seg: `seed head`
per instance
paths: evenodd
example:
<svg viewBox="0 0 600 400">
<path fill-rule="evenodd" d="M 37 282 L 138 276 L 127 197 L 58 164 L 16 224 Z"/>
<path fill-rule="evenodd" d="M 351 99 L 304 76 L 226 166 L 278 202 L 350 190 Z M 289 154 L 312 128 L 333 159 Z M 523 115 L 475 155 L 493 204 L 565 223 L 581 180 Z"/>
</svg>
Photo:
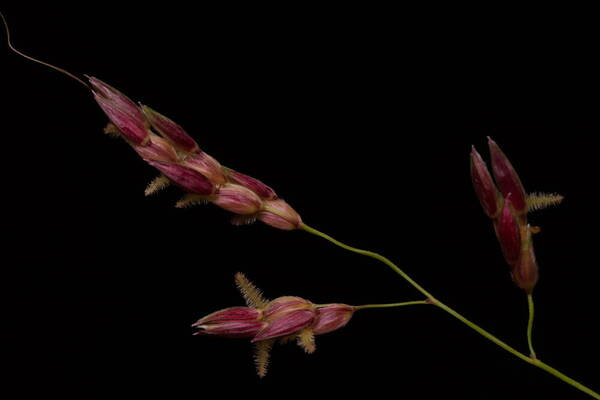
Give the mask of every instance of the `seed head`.
<svg viewBox="0 0 600 400">
<path fill-rule="evenodd" d="M 493 174 L 497 188 L 480 156 L 473 147 L 471 154 L 471 173 L 476 193 L 486 213 L 492 218 L 497 238 L 500 244 L 505 260 L 510 265 L 512 279 L 517 286 L 530 294 L 537 283 L 538 277 L 538 267 L 533 249 L 532 234 L 540 231 L 539 227 L 531 227 L 528 223 L 527 213 L 561 203 L 563 196 L 556 194 L 535 193 L 527 195 L 519 177 L 509 160 L 500 148 L 492 139 L 488 138 Z"/>
<path fill-rule="evenodd" d="M 195 140 L 179 125 L 172 120 L 145 105 L 139 106 L 118 90 L 91 76 L 89 80 L 96 100 L 111 122 L 104 131 L 123 137 L 145 161 L 160 171 L 161 175 L 152 182 L 145 191 L 146 195 L 154 193 L 173 182 L 187 193 L 175 206 L 182 207 L 210 202 L 236 214 L 232 219 L 232 223 L 239 225 L 251 223 L 258 219 L 271 226 L 286 230 L 297 229 L 301 223 L 301 218 L 295 210 L 282 200 L 278 199 L 274 190 L 257 179 L 222 166 L 217 160 L 201 150 Z"/>
<path fill-rule="evenodd" d="M 343 326 L 350 320 L 355 308 L 348 305 L 336 303 L 318 306 L 307 300 L 296 296 L 283 296 L 270 301 L 264 298 L 261 291 L 254 285 L 241 273 L 235 275 L 236 284 L 246 300 L 247 307 L 233 307 L 218 311 L 200 319 L 193 326 L 201 330 L 197 334 L 203 334 L 230 337 L 250 337 L 255 349 L 255 361 L 258 375 L 262 377 L 266 375 L 270 351 L 274 342 L 286 343 L 295 339 L 298 345 L 308 353 L 315 352 L 315 335 L 330 332 Z"/>
</svg>

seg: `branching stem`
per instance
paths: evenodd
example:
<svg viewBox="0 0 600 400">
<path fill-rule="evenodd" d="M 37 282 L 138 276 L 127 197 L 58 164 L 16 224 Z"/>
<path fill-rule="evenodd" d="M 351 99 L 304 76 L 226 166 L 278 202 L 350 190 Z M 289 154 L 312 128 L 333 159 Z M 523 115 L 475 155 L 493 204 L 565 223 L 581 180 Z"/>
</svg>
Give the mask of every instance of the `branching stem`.
<svg viewBox="0 0 600 400">
<path fill-rule="evenodd" d="M 325 239 L 349 251 L 367 256 L 379 260 L 387 265 L 427 298 L 426 302 L 436 306 L 448 313 L 495 344 L 524 361 L 541 369 L 551 374 L 572 386 L 596 399 L 600 400 L 600 394 L 587 387 L 534 357 L 530 357 L 518 351 L 468 319 L 435 298 L 425 289 L 411 278 L 396 265 L 387 258 L 377 253 L 352 247 L 341 242 L 305 224 L 301 224 L 300 229 Z M 528 330 L 528 335 L 530 338 L 531 327 L 533 319 L 533 304 L 530 299 L 530 320 Z"/>
</svg>

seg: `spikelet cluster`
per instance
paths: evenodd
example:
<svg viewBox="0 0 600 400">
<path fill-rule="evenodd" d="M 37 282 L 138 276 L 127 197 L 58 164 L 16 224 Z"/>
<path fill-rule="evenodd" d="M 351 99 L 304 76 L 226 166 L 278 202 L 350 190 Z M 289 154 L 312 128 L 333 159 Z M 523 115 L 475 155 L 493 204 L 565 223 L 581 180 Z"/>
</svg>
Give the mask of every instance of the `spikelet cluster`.
<svg viewBox="0 0 600 400">
<path fill-rule="evenodd" d="M 147 106 L 136 104 L 120 91 L 91 76 L 89 80 L 95 99 L 110 121 L 104 130 L 107 134 L 123 138 L 144 161 L 159 171 L 160 175 L 147 186 L 144 194 L 151 195 L 171 185 L 175 185 L 185 192 L 185 196 L 176 203 L 176 207 L 183 208 L 210 202 L 235 214 L 232 223 L 236 225 L 248 224 L 258 220 L 279 229 L 290 230 L 299 228 L 302 222 L 298 213 L 276 194 L 274 190 L 257 179 L 221 165 L 217 160 L 202 150 L 196 141 L 180 126 L 170 119 Z"/>
<path fill-rule="evenodd" d="M 327 333 L 345 326 L 351 318 L 356 308 L 345 304 L 316 305 L 309 301 L 299 297 L 291 296 L 282 296 L 270 301 L 265 298 L 260 290 L 241 273 L 236 273 L 235 278 L 235 283 L 245 300 L 247 307 L 230 307 L 210 314 L 200 319 L 192 325 L 200 330 L 196 334 L 251 338 L 251 342 L 254 346 L 254 359 L 258 376 L 265 377 L 268 368 L 270 352 L 275 343 L 285 344 L 295 340 L 298 345 L 307 353 L 312 353 L 316 350 L 315 335 Z"/>
<path fill-rule="evenodd" d="M 492 139 L 488 138 L 488 144 L 490 149 L 493 178 L 481 156 L 473 146 L 471 154 L 471 173 L 473 185 L 478 198 L 485 212 L 491 219 L 504 257 L 510 268 L 511 277 L 517 286 L 530 295 L 538 280 L 538 267 L 533 247 L 532 234 L 540 231 L 540 227 L 531 227 L 528 223 L 527 213 L 545 208 L 561 203 L 563 196 L 556 194 L 535 193 L 527 194 L 521 181 L 513 166 L 501 149 Z"/>
</svg>

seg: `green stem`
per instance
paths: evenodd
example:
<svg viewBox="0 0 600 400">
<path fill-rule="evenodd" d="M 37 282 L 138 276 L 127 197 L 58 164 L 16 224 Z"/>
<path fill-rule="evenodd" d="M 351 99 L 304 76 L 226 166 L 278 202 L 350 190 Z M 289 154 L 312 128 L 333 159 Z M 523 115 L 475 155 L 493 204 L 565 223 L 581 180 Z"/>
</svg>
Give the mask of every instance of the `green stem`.
<svg viewBox="0 0 600 400">
<path fill-rule="evenodd" d="M 427 304 L 431 304 L 429 301 L 425 300 L 421 301 L 411 301 L 398 303 L 382 304 L 371 304 L 356 306 L 354 306 L 356 310 L 375 308 L 385 308 L 398 307 L 412 305 Z"/>
<path fill-rule="evenodd" d="M 532 339 L 532 334 L 534 315 L 534 304 L 532 295 L 528 293 L 527 297 L 529 314 L 527 329 L 527 338 L 530 354 L 531 359 L 537 359 L 536 354 L 533 348 Z"/>
<path fill-rule="evenodd" d="M 544 370 L 574 387 L 596 399 L 600 400 L 600 394 L 594 391 L 539 360 L 529 357 L 510 346 L 479 326 L 466 318 L 448 306 L 434 298 L 430 293 L 412 279 L 403 271 L 391 261 L 385 257 L 373 252 L 352 247 L 338 241 L 330 236 L 302 223 L 299 228 L 305 231 L 325 239 L 349 251 L 364 255 L 379 260 L 387 265 L 416 289 L 427 297 L 426 302 L 433 304 L 445 311 L 495 344 L 524 361 L 539 368 Z"/>
<path fill-rule="evenodd" d="M 418 284 L 392 262 L 387 258 L 377 253 L 352 247 L 345 244 L 324 233 L 317 230 L 303 223 L 302 223 L 299 228 L 310 233 L 323 238 L 347 250 L 360 254 L 374 258 L 386 264 L 398 274 L 411 284 L 414 287 L 428 298 L 434 298 L 431 294 Z"/>
</svg>

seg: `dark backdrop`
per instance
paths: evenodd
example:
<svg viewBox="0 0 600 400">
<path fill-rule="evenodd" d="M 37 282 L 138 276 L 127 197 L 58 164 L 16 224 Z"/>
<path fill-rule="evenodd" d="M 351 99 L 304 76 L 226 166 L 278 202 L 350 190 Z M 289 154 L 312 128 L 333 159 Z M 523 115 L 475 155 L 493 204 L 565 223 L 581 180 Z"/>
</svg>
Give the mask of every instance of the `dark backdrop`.
<svg viewBox="0 0 600 400">
<path fill-rule="evenodd" d="M 182 124 L 206 151 L 227 165 L 264 180 L 301 213 L 305 222 L 347 243 L 386 254 L 439 298 L 525 352 L 526 307 L 524 294 L 512 285 L 489 221 L 484 215 L 470 185 L 468 161 L 471 144 L 487 159 L 486 136 L 492 136 L 510 157 L 527 189 L 565 194 L 562 206 L 531 215 L 532 222 L 543 228 L 535 240 L 541 276 L 536 292 L 535 344 L 540 358 L 599 391 L 598 367 L 586 364 L 599 358 L 597 315 L 597 104 L 591 102 L 597 92 L 586 21 L 578 16 L 512 12 L 496 20 L 491 12 L 460 18 L 465 10 L 414 10 L 235 7 L 190 9 L 172 4 L 126 9 L 103 6 L 75 9 L 53 5 L 39 8 L 1 7 L 11 25 L 15 47 L 78 75 L 94 75 Z M 227 213 L 211 205 L 182 210 L 173 207 L 179 193 L 173 188 L 146 199 L 142 192 L 155 173 L 123 143 L 100 133 L 107 120 L 81 85 L 58 73 L 3 50 L 0 54 L 3 80 L 2 117 L 6 251 L 3 267 L 5 321 L 9 339 L 2 344 L 20 388 L 83 398 L 142 398 L 153 395 L 179 399 L 206 396 L 216 387 L 220 393 L 350 395 L 363 388 L 378 396 L 431 398 L 442 395 L 464 399 L 587 398 L 549 374 L 527 365 L 436 308 L 419 307 L 360 312 L 346 328 L 317 338 L 317 352 L 309 356 L 293 345 L 274 347 L 269 375 L 260 381 L 255 374 L 248 341 L 192 336 L 191 323 L 208 312 L 243 303 L 233 284 L 233 274 L 241 270 L 269 296 L 298 295 L 316 302 L 381 303 L 420 299 L 419 294 L 380 262 L 346 252 L 307 233 L 278 231 L 264 225 L 231 227 Z"/>
</svg>

